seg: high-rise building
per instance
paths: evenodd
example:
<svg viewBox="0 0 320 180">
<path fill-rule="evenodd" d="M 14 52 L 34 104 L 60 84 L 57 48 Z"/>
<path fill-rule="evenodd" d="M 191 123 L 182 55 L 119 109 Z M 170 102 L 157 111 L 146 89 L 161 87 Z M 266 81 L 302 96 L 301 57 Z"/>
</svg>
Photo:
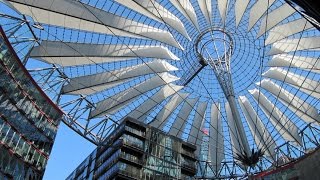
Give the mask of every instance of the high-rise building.
<svg viewBox="0 0 320 180">
<path fill-rule="evenodd" d="M 104 146 L 99 146 L 73 171 L 67 179 L 123 179 L 191 179 L 196 173 L 196 161 L 195 154 L 196 146 L 187 143 L 173 136 L 167 135 L 163 132 L 155 128 L 146 125 L 132 118 L 126 118 L 109 137 Z"/>
<path fill-rule="evenodd" d="M 0 28 L 0 114 L 0 179 L 41 179 L 43 175 L 53 144 L 62 115 L 62 111 L 50 100 L 33 79 L 23 65 L 13 49 L 1 27 Z"/>
</svg>

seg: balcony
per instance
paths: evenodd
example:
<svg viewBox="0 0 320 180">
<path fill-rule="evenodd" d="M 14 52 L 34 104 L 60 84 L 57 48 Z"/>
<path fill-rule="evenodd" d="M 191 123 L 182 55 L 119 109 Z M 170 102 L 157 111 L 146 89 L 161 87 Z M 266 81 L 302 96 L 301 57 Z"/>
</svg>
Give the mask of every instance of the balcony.
<svg viewBox="0 0 320 180">
<path fill-rule="evenodd" d="M 128 164 L 119 162 L 119 170 L 120 168 L 119 175 L 123 177 L 123 178 L 130 179 L 141 179 L 141 172 L 140 168 L 138 168 L 134 166 L 132 166 Z"/>
<path fill-rule="evenodd" d="M 126 133 L 123 137 L 123 145 L 133 150 L 136 150 L 141 153 L 142 152 L 143 154 L 144 150 L 144 141 L 141 140 L 137 138 L 127 134 Z"/>
<path fill-rule="evenodd" d="M 185 156 L 187 156 L 193 159 L 197 159 L 195 158 L 195 154 L 194 153 L 189 151 L 182 148 L 181 150 L 181 154 Z"/>
<path fill-rule="evenodd" d="M 182 168 L 190 170 L 192 170 L 192 172 L 196 172 L 196 168 L 195 164 L 183 163 L 182 164 Z"/>
<path fill-rule="evenodd" d="M 184 170 L 189 173 L 188 174 L 192 173 L 190 174 L 195 174 L 197 170 L 196 169 L 196 165 L 195 161 L 194 161 L 184 158 L 181 163 L 182 170 Z"/>
<path fill-rule="evenodd" d="M 125 130 L 130 133 L 140 137 L 145 138 L 146 133 L 144 131 L 138 130 L 134 128 L 127 126 L 125 126 Z"/>
<path fill-rule="evenodd" d="M 136 156 L 123 152 L 122 151 L 119 157 L 121 159 L 128 162 L 129 163 L 137 165 L 141 167 L 142 167 L 143 163 L 142 159 Z"/>
</svg>

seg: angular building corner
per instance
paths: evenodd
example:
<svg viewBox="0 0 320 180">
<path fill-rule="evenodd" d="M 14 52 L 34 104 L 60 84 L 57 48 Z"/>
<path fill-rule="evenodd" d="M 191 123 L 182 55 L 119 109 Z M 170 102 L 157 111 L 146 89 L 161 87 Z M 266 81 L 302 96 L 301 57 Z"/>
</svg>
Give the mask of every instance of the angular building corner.
<svg viewBox="0 0 320 180">
<path fill-rule="evenodd" d="M 193 179 L 196 173 L 196 158 L 195 156 L 196 146 L 183 141 L 176 137 L 166 134 L 160 130 L 149 125 L 146 125 L 132 118 L 127 117 L 107 139 L 102 146 L 98 146 L 69 176 L 66 180 L 83 179 L 99 179 L 97 180 L 113 179 Z"/>
</svg>

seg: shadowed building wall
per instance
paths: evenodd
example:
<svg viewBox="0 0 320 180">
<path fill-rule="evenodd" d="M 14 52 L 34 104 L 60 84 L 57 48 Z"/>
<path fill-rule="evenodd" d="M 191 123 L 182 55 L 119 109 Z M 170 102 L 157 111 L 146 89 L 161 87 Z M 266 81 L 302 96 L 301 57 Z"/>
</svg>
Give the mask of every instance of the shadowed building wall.
<svg viewBox="0 0 320 180">
<path fill-rule="evenodd" d="M 45 169 L 54 141 L 62 115 L 62 111 L 49 99 L 32 78 L 23 65 L 5 35 L 0 26 L 1 35 L 0 33 L 0 179 L 41 179 L 44 173 Z"/>
</svg>

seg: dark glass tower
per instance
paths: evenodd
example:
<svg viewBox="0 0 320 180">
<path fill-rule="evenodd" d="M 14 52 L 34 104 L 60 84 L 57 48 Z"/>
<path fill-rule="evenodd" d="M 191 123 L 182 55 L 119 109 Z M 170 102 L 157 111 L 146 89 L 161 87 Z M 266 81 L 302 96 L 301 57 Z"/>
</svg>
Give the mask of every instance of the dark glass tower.
<svg viewBox="0 0 320 180">
<path fill-rule="evenodd" d="M 126 118 L 111 135 L 105 143 L 105 145 L 97 148 L 73 171 L 67 179 L 69 180 L 74 179 L 137 179 L 192 179 L 196 172 L 196 161 L 194 153 L 196 149 L 196 147 L 181 140 L 173 136 L 167 135 L 161 131 L 141 123 L 131 118 Z"/>
<path fill-rule="evenodd" d="M 62 115 L 62 111 L 49 99 L 32 78 L 23 65 L 5 35 L 5 34 L 0 26 L 0 116 L 0 179 L 41 179 L 43 175 L 53 144 Z"/>
</svg>

